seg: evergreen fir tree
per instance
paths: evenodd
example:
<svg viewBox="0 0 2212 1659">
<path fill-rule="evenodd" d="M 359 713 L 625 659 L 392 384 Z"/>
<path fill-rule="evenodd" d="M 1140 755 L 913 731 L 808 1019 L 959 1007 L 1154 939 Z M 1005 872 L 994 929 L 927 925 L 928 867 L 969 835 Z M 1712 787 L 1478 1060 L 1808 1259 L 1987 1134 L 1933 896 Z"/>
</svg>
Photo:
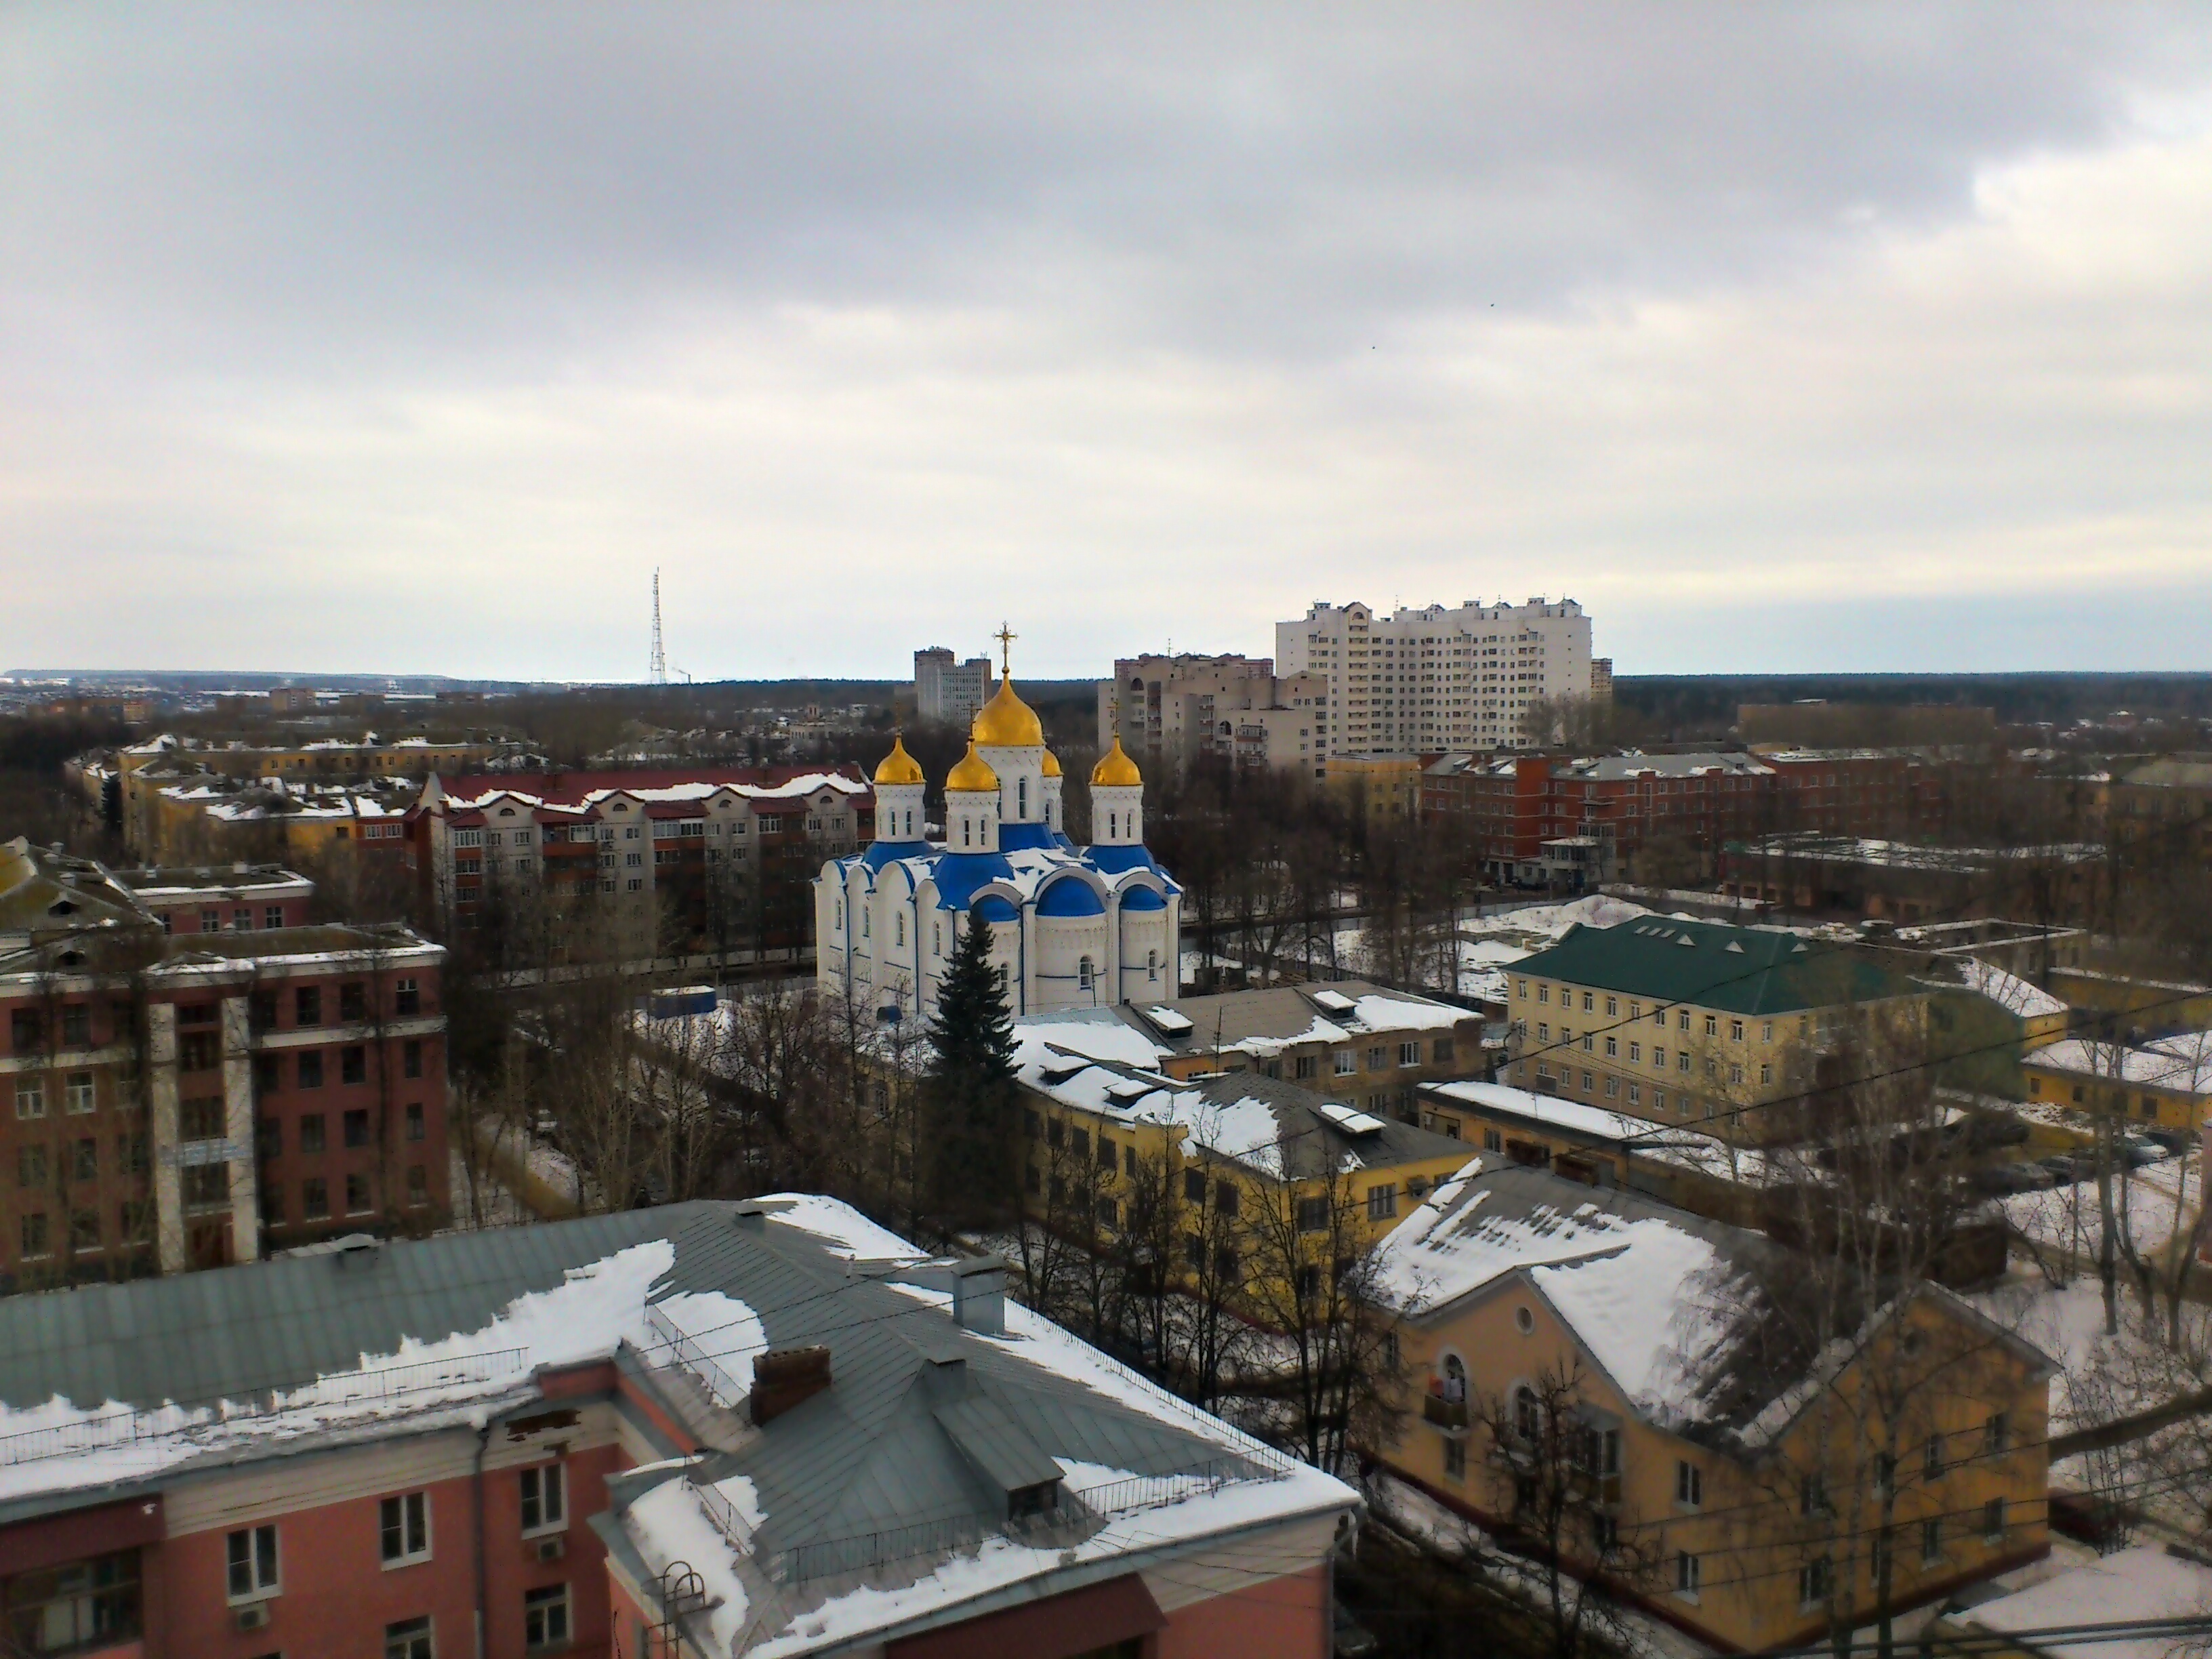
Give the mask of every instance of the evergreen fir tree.
<svg viewBox="0 0 2212 1659">
<path fill-rule="evenodd" d="M 932 1052 L 928 1077 L 934 1121 L 936 1206 L 956 1224 L 980 1224 L 1012 1218 L 1014 1197 L 1016 1099 L 1013 1036 L 1005 971 L 991 962 L 991 931 L 980 915 L 972 912 L 940 983 L 936 1014 L 928 1032 Z"/>
</svg>

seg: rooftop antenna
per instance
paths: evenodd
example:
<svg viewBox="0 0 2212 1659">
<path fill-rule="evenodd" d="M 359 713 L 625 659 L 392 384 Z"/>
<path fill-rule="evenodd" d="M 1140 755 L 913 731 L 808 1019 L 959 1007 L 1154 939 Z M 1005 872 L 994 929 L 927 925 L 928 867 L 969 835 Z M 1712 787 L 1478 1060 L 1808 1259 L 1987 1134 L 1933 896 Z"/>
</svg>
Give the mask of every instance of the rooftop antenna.
<svg viewBox="0 0 2212 1659">
<path fill-rule="evenodd" d="M 647 683 L 657 685 L 666 685 L 668 680 L 664 644 L 659 589 L 659 570 L 656 567 L 653 579 L 653 614 L 651 653 Z"/>
</svg>

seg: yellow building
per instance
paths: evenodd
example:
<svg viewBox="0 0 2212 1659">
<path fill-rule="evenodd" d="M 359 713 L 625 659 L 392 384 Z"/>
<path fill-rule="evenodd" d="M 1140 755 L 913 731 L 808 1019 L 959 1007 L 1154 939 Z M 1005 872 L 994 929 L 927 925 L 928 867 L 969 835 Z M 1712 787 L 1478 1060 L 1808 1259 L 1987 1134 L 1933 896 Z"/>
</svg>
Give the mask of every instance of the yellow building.
<svg viewBox="0 0 2212 1659">
<path fill-rule="evenodd" d="M 1106 1245 L 1133 1231 L 1158 1241 L 1182 1273 L 1218 1282 L 1263 1321 L 1330 1281 L 1467 1161 L 1466 1146 L 1394 1118 L 1373 1115 L 1299 1085 L 1256 1073 L 1221 1073 L 1182 1083 L 1145 1064 L 1141 1036 L 1091 1017 L 1085 1048 L 1120 1048 L 1128 1059 L 1099 1058 L 1063 1042 L 1091 1012 L 1018 1025 L 1024 1203 L 1034 1219 Z"/>
<path fill-rule="evenodd" d="M 2021 1063 L 2030 1101 L 2118 1114 L 2136 1126 L 2198 1132 L 2203 1127 L 2208 1101 L 2212 1101 L 2212 1031 L 2195 1031 L 2132 1046 L 2077 1038 L 2052 1042 L 2025 1054 Z"/>
<path fill-rule="evenodd" d="M 1327 784 L 1358 817 L 1417 817 L 1421 803 L 1424 762 L 1419 755 L 1355 754 L 1333 757 L 1327 762 Z"/>
<path fill-rule="evenodd" d="M 1928 994 L 1861 952 L 1778 931 L 1648 915 L 1607 928 L 1575 926 L 1553 946 L 1510 966 L 1509 1006 L 1513 1049 L 1506 1080 L 1521 1088 L 1583 1100 L 1657 1122 L 1698 1122 L 1754 1143 L 1793 1135 L 1799 1127 L 1783 1108 L 1807 1086 L 1820 1054 L 1846 1037 L 1888 1046 L 1903 1058 L 1919 1059 L 1927 1033 Z"/>
<path fill-rule="evenodd" d="M 1923 1604 L 2044 1553 L 2049 1360 L 1943 1290 L 1923 1286 L 1835 1346 L 1810 1326 L 1792 1261 L 1759 1236 L 1620 1192 L 1603 1192 L 1529 1168 L 1476 1168 L 1437 1192 L 1376 1248 L 1371 1292 L 1397 1324 L 1403 1408 L 1388 1443 L 1374 1449 L 1394 1474 L 1486 1528 L 1554 1538 L 1567 1562 L 1724 1650 L 1799 1644 L 1872 1616 L 1878 1563 L 1887 1559 L 1892 1608 Z"/>
</svg>

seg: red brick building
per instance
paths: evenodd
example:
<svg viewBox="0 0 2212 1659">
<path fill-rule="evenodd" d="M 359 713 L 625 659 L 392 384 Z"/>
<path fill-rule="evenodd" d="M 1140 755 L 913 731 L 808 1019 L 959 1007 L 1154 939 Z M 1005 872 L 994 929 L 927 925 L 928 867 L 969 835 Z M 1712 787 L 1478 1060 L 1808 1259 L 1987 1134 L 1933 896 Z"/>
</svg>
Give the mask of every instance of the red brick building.
<svg viewBox="0 0 2212 1659">
<path fill-rule="evenodd" d="M 264 931 L 306 925 L 315 886 L 308 878 L 274 865 L 235 865 L 221 867 L 154 868 L 115 872 L 115 879 L 171 934 Z"/>
<path fill-rule="evenodd" d="M 340 1233 L 428 1231 L 448 1215 L 445 1022 L 439 1001 L 443 951 L 400 927 L 290 927 L 167 932 L 124 884 L 90 861 L 30 849 L 20 842 L 0 849 L 0 1288 L 17 1290 L 241 1261 Z"/>
<path fill-rule="evenodd" d="M 447 927 L 471 928 L 500 901 L 561 900 L 598 921 L 611 951 L 630 957 L 710 948 L 794 954 L 811 941 L 811 882 L 825 860 L 864 846 L 873 836 L 873 791 L 855 766 L 835 768 L 712 768 L 431 778 L 410 817 L 410 839 L 427 911 Z"/>
<path fill-rule="evenodd" d="M 1423 775 L 1424 814 L 1461 826 L 1474 840 L 1484 873 L 1502 884 L 1571 888 L 1601 881 L 1649 879 L 1644 856 L 1663 843 L 1672 861 L 1686 851 L 1698 861 L 1698 878 L 1711 878 L 1722 848 L 1731 840 L 1795 830 L 1912 839 L 1933 834 L 1942 824 L 1948 782 L 1943 768 L 1907 751 L 1788 751 L 1774 753 L 1632 754 L 1583 757 L 1448 755 L 1430 763 Z"/>
</svg>

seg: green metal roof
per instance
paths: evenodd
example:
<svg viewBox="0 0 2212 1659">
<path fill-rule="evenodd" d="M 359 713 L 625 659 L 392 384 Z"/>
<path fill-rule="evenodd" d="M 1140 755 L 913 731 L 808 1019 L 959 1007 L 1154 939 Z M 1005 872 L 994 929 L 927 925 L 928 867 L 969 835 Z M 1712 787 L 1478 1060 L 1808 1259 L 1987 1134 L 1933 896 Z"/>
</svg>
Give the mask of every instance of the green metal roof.
<svg viewBox="0 0 2212 1659">
<path fill-rule="evenodd" d="M 1632 995 L 1662 1003 L 1681 1003 L 1750 1015 L 1773 1015 L 1911 994 L 1914 987 L 1855 949 L 1767 929 L 1650 916 L 1604 929 L 1576 925 L 1553 946 L 1511 965 L 1514 977 L 1540 978 Z"/>
</svg>

